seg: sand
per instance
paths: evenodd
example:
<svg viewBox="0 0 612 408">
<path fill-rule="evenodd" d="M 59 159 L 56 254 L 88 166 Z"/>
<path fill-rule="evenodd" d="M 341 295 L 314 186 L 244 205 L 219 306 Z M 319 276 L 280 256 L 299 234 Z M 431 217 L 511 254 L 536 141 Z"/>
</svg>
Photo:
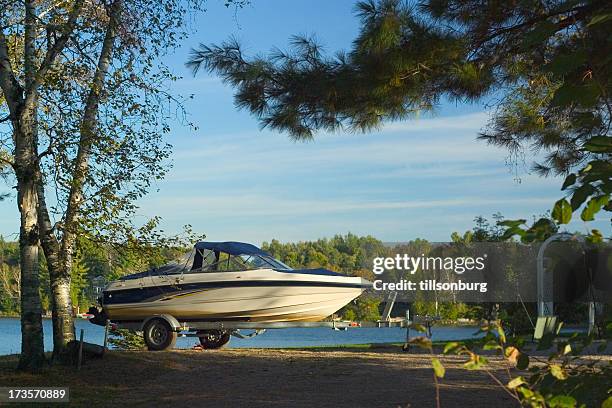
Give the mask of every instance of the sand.
<svg viewBox="0 0 612 408">
<path fill-rule="evenodd" d="M 182 407 L 435 407 L 435 389 L 429 355 L 406 353 L 394 348 L 387 350 L 367 349 L 363 350 L 341 349 L 324 350 L 232 349 L 199 351 L 181 350 L 166 352 L 110 352 L 101 360 L 88 360 L 80 371 L 58 367 L 47 369 L 42 375 L 18 374 L 11 370 L 16 360 L 16 356 L 0 358 L 0 386 L 71 386 L 71 406 L 98 407 L 134 406 L 147 407 L 165 406 Z M 486 372 L 461 369 L 462 358 L 454 356 L 438 356 L 446 367 L 446 377 L 440 381 L 440 398 L 442 407 L 500 407 L 519 406 L 506 392 L 494 383 Z M 496 357 L 491 357 L 491 371 L 505 383 L 508 377 L 503 361 Z"/>
</svg>

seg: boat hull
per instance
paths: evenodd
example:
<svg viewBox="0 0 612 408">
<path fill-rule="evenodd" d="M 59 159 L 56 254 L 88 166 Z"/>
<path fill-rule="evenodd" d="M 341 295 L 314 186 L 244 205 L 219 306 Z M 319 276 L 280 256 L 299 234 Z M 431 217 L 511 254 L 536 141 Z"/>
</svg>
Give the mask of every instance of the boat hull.
<svg viewBox="0 0 612 408">
<path fill-rule="evenodd" d="M 163 276 L 145 277 L 134 282 L 121 282 L 112 284 L 105 290 L 103 307 L 112 321 L 127 321 L 142 320 L 153 315 L 162 314 L 169 314 L 181 321 L 208 321 L 237 320 L 271 322 L 302 321 L 319 321 L 329 316 L 357 297 L 371 284 L 367 281 L 357 277 L 335 276 L 324 276 L 278 272 L 273 270 L 256 270 L 258 271 L 196 274 L 187 274 L 181 277 Z"/>
</svg>

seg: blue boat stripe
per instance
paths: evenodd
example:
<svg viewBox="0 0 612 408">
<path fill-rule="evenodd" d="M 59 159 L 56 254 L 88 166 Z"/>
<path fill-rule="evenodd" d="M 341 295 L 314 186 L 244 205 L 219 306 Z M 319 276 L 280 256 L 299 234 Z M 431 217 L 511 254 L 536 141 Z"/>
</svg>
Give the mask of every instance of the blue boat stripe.
<svg viewBox="0 0 612 408">
<path fill-rule="evenodd" d="M 103 305 L 130 303 L 135 303 L 156 300 L 168 295 L 177 295 L 181 292 L 187 292 L 198 290 L 239 287 L 281 287 L 285 286 L 290 287 L 327 287 L 350 288 L 358 288 L 365 289 L 369 287 L 360 283 L 311 282 L 307 281 L 287 281 L 283 280 L 277 281 L 270 280 L 266 281 L 246 281 L 238 280 L 236 281 L 206 282 L 183 284 L 175 284 L 116 290 L 112 291 L 104 291 L 103 298 Z"/>
</svg>

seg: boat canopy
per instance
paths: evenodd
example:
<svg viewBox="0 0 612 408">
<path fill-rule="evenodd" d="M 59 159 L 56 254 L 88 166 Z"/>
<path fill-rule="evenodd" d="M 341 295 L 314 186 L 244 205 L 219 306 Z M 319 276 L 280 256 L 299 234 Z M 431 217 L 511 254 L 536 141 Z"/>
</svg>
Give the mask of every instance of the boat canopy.
<svg viewBox="0 0 612 408">
<path fill-rule="evenodd" d="M 195 243 L 194 249 L 181 260 L 150 270 L 121 277 L 121 280 L 139 279 L 148 276 L 170 275 L 200 272 L 211 272 L 238 271 L 260 269 L 272 269 L 279 272 L 303 274 L 342 276 L 342 274 L 321 268 L 313 269 L 303 269 L 295 270 L 276 259 L 266 252 L 251 244 L 231 241 L 225 242 L 202 242 Z"/>
<path fill-rule="evenodd" d="M 251 244 L 239 242 L 232 241 L 222 242 L 206 242 L 202 241 L 195 244 L 195 249 L 204 250 L 204 249 L 221 252 L 236 256 L 243 255 L 259 255 L 268 257 L 271 255 Z"/>
</svg>

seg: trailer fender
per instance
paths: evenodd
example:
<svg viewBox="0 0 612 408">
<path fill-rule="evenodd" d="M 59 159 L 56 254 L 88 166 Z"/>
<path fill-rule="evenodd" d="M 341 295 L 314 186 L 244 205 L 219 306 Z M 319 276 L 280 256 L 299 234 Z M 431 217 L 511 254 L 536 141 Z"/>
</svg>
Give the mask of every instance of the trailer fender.
<svg viewBox="0 0 612 408">
<path fill-rule="evenodd" d="M 167 314 L 160 314 L 158 315 L 153 315 L 147 318 L 142 322 L 140 330 L 144 330 L 145 325 L 151 320 L 154 319 L 159 318 L 164 320 L 169 323 L 169 324 L 175 332 L 181 331 L 182 327 L 181 325 L 176 318 L 171 315 Z"/>
</svg>

